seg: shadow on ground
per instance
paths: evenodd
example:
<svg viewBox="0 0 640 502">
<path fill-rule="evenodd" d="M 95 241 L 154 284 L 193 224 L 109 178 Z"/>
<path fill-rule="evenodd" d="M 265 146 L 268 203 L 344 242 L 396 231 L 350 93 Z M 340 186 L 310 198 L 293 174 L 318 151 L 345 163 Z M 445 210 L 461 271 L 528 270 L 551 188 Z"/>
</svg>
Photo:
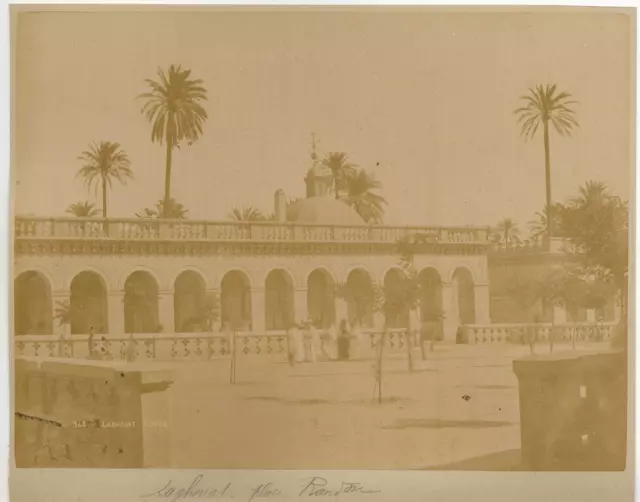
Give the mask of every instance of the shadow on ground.
<svg viewBox="0 0 640 502">
<path fill-rule="evenodd" d="M 518 424 L 505 421 L 477 420 L 452 420 L 430 419 L 402 419 L 397 421 L 392 425 L 383 426 L 382 429 L 394 429 L 399 430 L 413 428 L 435 429 L 448 428 L 460 428 L 475 429 L 510 426 Z"/>
</svg>

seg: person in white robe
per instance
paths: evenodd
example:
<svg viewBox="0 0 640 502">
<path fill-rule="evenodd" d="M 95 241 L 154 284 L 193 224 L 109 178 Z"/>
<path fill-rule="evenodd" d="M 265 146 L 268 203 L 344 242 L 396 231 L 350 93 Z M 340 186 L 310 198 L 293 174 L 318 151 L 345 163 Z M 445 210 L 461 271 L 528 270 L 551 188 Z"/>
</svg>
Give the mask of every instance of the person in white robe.
<svg viewBox="0 0 640 502">
<path fill-rule="evenodd" d="M 317 327 L 315 322 L 309 322 L 310 348 L 310 360 L 315 363 L 319 359 L 322 350 L 321 347 L 320 333 Z"/>
<path fill-rule="evenodd" d="M 337 355 L 338 348 L 337 346 L 338 342 L 338 335 L 337 330 L 335 324 L 332 324 L 327 331 L 328 339 L 328 354 L 330 360 L 337 360 L 338 354 Z"/>
<path fill-rule="evenodd" d="M 351 329 L 352 336 L 355 343 L 355 345 L 352 358 L 356 359 L 365 358 L 365 339 L 363 331 L 359 321 L 356 319 L 354 319 L 351 324 L 352 328 Z"/>
</svg>

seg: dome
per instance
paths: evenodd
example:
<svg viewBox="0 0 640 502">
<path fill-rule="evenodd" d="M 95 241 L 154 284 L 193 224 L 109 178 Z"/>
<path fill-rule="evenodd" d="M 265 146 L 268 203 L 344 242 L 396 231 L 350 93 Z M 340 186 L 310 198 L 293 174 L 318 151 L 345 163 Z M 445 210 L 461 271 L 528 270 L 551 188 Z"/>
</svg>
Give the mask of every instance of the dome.
<svg viewBox="0 0 640 502">
<path fill-rule="evenodd" d="M 312 223 L 330 225 L 365 225 L 364 221 L 357 212 L 343 202 L 336 199 L 330 196 L 317 196 L 303 199 L 296 202 L 287 208 L 287 221 L 298 223 Z"/>
<path fill-rule="evenodd" d="M 333 174 L 330 168 L 325 166 L 321 164 L 315 164 L 307 173 L 306 179 L 309 180 L 316 178 L 329 178 L 333 179 Z"/>
</svg>

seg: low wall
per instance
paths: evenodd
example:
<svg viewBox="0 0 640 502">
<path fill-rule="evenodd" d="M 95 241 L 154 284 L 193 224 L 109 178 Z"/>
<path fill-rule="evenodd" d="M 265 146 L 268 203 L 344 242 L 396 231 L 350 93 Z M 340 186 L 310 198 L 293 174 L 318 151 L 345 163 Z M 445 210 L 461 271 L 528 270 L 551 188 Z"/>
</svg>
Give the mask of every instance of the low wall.
<svg viewBox="0 0 640 502">
<path fill-rule="evenodd" d="M 167 389 L 174 382 L 170 370 L 137 366 L 120 362 L 46 358 L 16 358 L 15 363 L 14 445 L 16 468 L 33 467 L 131 468 L 154 467 L 169 467 L 170 454 L 169 445 L 170 423 Z"/>
<path fill-rule="evenodd" d="M 549 336 L 553 335 L 553 340 L 557 342 L 568 341 L 605 341 L 611 339 L 615 328 L 619 324 L 615 322 L 607 322 L 605 323 L 564 323 L 560 324 L 542 323 L 523 323 L 479 325 L 467 325 L 461 326 L 457 339 L 458 343 L 478 344 L 493 343 L 518 343 L 525 344 L 532 342 L 545 342 L 549 340 Z"/>
<path fill-rule="evenodd" d="M 137 334 L 132 337 L 122 336 L 96 335 L 94 339 L 94 352 L 103 359 L 112 360 L 208 360 L 230 356 L 230 342 L 229 335 L 205 333 L 189 333 L 187 334 Z M 72 335 L 63 339 L 49 335 L 22 335 L 14 337 L 14 353 L 16 357 L 41 357 L 88 358 L 89 354 L 88 335 Z M 287 359 L 288 344 L 286 332 L 261 333 L 238 333 L 236 340 L 237 355 L 269 355 L 280 357 L 283 361 Z M 385 338 L 385 349 L 390 352 L 406 350 L 406 330 L 396 329 L 389 330 Z M 360 343 L 352 337 L 352 346 L 361 343 L 362 347 L 356 352 L 365 357 L 371 357 L 375 355 L 380 334 L 368 332 L 363 335 Z M 412 339 L 412 346 L 417 346 L 417 335 Z"/>
<path fill-rule="evenodd" d="M 522 458 L 525 469 L 546 471 L 589 470 L 601 470 L 605 471 L 624 470 L 626 459 L 627 389 L 626 351 L 613 351 L 599 354 L 532 357 L 514 361 L 513 368 L 519 380 Z"/>
</svg>

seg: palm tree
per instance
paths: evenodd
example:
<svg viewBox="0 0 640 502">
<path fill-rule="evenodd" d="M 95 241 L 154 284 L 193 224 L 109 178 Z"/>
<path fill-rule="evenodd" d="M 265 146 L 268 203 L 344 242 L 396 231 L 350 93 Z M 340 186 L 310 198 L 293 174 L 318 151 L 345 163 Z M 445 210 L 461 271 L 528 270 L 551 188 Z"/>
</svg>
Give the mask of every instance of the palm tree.
<svg viewBox="0 0 640 502">
<path fill-rule="evenodd" d="M 570 203 L 575 206 L 586 207 L 598 207 L 605 203 L 610 196 L 608 192 L 608 188 L 605 183 L 597 181 L 589 181 L 579 187 L 579 196 L 571 199 Z"/>
<path fill-rule="evenodd" d="M 322 165 L 331 169 L 334 180 L 335 199 L 340 199 L 340 191 L 346 190 L 347 186 L 347 179 L 356 175 L 356 170 L 357 166 L 349 162 L 347 153 L 342 152 L 331 152 L 326 155 L 322 162 Z"/>
<path fill-rule="evenodd" d="M 90 203 L 89 201 L 83 201 L 72 204 L 67 208 L 66 212 L 74 216 L 83 218 L 88 217 L 94 217 L 99 215 L 100 211 L 96 208 L 94 203 Z"/>
<path fill-rule="evenodd" d="M 128 156 L 124 150 L 122 150 L 119 143 L 101 141 L 99 144 L 95 142 L 89 146 L 88 150 L 82 152 L 79 158 L 83 163 L 83 165 L 75 176 L 84 178 L 86 186 L 90 190 L 94 185 L 96 190 L 100 186 L 102 190 L 102 213 L 103 218 L 107 218 L 107 187 L 111 188 L 114 179 L 118 181 L 123 185 L 126 185 L 128 179 L 133 179 L 133 174 Z"/>
<path fill-rule="evenodd" d="M 510 244 L 516 244 L 520 242 L 519 235 L 520 231 L 516 222 L 510 218 L 502 218 L 493 230 L 493 238 L 496 243 L 504 243 L 505 247 L 509 247 Z"/>
<path fill-rule="evenodd" d="M 570 135 L 575 127 L 579 127 L 578 121 L 574 117 L 575 111 L 569 107 L 577 102 L 570 100 L 571 95 L 566 92 L 556 93 L 557 85 L 539 85 L 529 89 L 529 94 L 521 97 L 526 104 L 513 112 L 518 115 L 518 122 L 521 126 L 521 134 L 525 139 L 533 138 L 541 123 L 543 127 L 543 135 L 545 158 L 546 207 L 552 207 L 551 186 L 549 124 L 551 123 L 561 136 Z M 547 234 L 549 238 L 553 237 L 553 218 L 548 218 L 547 223 Z M 551 245 L 547 239 L 547 248 Z"/>
<path fill-rule="evenodd" d="M 181 219 L 187 219 L 187 215 L 188 211 L 183 204 L 179 203 L 176 199 L 170 198 L 168 204 L 164 204 L 164 198 L 157 201 L 154 209 L 145 208 L 143 214 L 136 213 L 136 216 L 140 218 L 158 218 Z"/>
<path fill-rule="evenodd" d="M 533 219 L 528 222 L 530 233 L 531 240 L 537 241 L 541 238 L 547 236 L 548 228 L 547 220 L 549 212 L 550 212 L 547 207 L 541 212 L 536 212 Z M 559 202 L 550 207 L 552 207 L 551 211 L 553 220 L 554 235 L 562 237 L 564 233 L 562 228 L 561 213 L 563 206 Z"/>
<path fill-rule="evenodd" d="M 231 220 L 240 221 L 263 221 L 266 219 L 260 210 L 252 206 L 241 207 L 243 208 L 234 207 L 228 216 Z"/>
<path fill-rule="evenodd" d="M 374 175 L 362 169 L 353 176 L 346 177 L 346 194 L 341 197 L 344 202 L 351 207 L 362 217 L 365 222 L 377 224 L 382 223 L 384 214 L 384 207 L 387 203 L 383 197 L 373 192 L 373 190 L 381 189 L 381 183 L 375 179 Z"/>
<path fill-rule="evenodd" d="M 189 146 L 202 135 L 204 123 L 207 118 L 207 113 L 200 103 L 207 100 L 207 92 L 201 79 L 189 79 L 192 71 L 172 64 L 165 74 L 159 67 L 158 72 L 159 82 L 149 79 L 144 80 L 151 90 L 137 97 L 147 100 L 141 111 L 152 125 L 151 134 L 151 142 L 166 143 L 165 191 L 164 200 L 171 200 L 171 179 L 172 153 L 174 148 L 180 148 L 180 141 L 186 141 Z M 169 217 L 167 212 L 163 217 Z"/>
</svg>

